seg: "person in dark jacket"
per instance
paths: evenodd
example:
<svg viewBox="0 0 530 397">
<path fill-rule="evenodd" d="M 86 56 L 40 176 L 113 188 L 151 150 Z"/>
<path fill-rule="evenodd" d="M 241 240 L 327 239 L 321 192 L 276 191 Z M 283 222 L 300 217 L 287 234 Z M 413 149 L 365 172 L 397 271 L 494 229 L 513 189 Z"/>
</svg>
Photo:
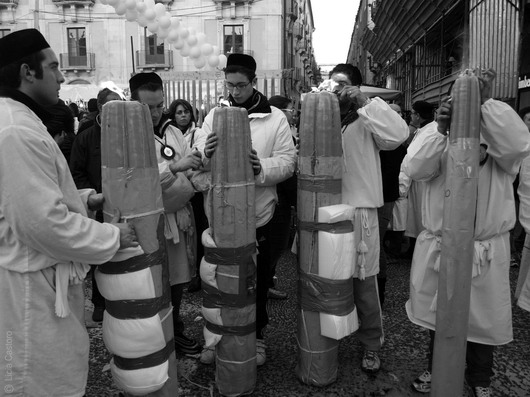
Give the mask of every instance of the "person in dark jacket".
<svg viewBox="0 0 530 397">
<path fill-rule="evenodd" d="M 95 123 L 89 128 L 79 133 L 73 144 L 70 156 L 70 169 L 75 183 L 78 189 L 89 188 L 94 188 L 98 194 L 102 192 L 101 169 L 101 132 L 100 115 L 103 105 L 108 102 L 114 100 L 121 100 L 120 96 L 116 93 L 107 88 L 99 92 L 97 97 L 98 115 L 95 119 Z M 103 319 L 103 314 L 105 307 L 105 301 L 98 289 L 94 274 L 96 268 L 94 265 L 91 270 L 92 274 L 92 302 L 94 305 L 94 310 L 92 318 L 93 322 L 101 322 Z M 96 212 L 96 220 L 103 222 L 103 215 L 101 211 Z"/>
</svg>

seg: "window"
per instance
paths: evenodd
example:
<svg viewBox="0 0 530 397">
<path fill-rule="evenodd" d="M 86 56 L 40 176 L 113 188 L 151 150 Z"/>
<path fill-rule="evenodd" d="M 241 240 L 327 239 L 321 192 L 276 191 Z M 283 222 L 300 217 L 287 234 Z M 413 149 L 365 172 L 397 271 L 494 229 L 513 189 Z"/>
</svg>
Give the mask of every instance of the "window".
<svg viewBox="0 0 530 397">
<path fill-rule="evenodd" d="M 2 38 L 7 35 L 11 33 L 12 32 L 8 29 L 0 29 L 0 38 Z"/>
<path fill-rule="evenodd" d="M 68 44 L 68 62 L 70 66 L 87 66 L 86 31 L 84 27 L 80 27 L 76 28 L 67 28 Z"/>
<path fill-rule="evenodd" d="M 224 25 L 224 34 L 223 38 L 224 48 L 224 53 L 243 53 L 244 48 L 243 43 L 243 25 Z"/>
<path fill-rule="evenodd" d="M 163 40 L 159 39 L 157 35 L 151 33 L 144 27 L 145 47 L 145 60 L 146 64 L 165 64 L 164 51 L 164 44 Z"/>
</svg>

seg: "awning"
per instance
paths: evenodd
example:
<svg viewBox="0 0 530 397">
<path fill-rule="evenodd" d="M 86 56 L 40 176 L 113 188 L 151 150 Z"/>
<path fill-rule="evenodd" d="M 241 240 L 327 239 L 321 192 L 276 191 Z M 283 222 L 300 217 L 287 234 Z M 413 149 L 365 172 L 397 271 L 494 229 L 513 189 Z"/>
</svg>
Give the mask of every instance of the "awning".
<svg viewBox="0 0 530 397">
<path fill-rule="evenodd" d="M 59 94 L 60 99 L 64 101 L 78 102 L 79 101 L 86 102 L 92 98 L 96 98 L 98 93 L 100 89 L 97 85 L 89 84 L 74 84 L 70 85 L 62 85 Z"/>
<path fill-rule="evenodd" d="M 363 85 L 361 85 L 360 90 L 366 95 L 371 98 L 374 97 L 380 97 L 380 98 L 388 101 L 397 99 L 402 95 L 401 91 L 389 89 L 378 87 Z"/>
</svg>

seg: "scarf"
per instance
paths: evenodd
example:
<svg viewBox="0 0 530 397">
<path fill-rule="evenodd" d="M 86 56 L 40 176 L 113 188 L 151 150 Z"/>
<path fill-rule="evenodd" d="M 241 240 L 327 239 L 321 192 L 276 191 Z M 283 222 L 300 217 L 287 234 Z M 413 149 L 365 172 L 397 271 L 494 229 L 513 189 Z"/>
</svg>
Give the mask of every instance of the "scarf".
<svg viewBox="0 0 530 397">
<path fill-rule="evenodd" d="M 359 116 L 357 112 L 359 108 L 357 105 L 354 104 L 353 103 L 347 113 L 343 116 L 341 114 L 341 127 L 344 127 L 352 123 L 357 120 Z"/>
<path fill-rule="evenodd" d="M 266 97 L 258 91 L 254 89 L 252 95 L 247 101 L 242 104 L 237 104 L 233 98 L 230 93 L 228 99 L 230 106 L 237 107 L 241 107 L 246 109 L 249 115 L 253 113 L 271 113 L 270 105 Z"/>
<path fill-rule="evenodd" d="M 12 99 L 21 103 L 27 106 L 31 110 L 40 118 L 43 123 L 50 120 L 52 116 L 51 114 L 31 98 L 17 89 L 12 88 L 8 87 L 0 87 L 0 97 L 6 97 Z"/>
</svg>

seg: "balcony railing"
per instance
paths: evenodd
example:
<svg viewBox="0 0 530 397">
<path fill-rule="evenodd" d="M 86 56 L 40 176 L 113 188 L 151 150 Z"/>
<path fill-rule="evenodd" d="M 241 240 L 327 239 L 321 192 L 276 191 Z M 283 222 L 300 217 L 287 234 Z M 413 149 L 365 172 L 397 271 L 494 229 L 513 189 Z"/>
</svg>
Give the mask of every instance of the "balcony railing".
<svg viewBox="0 0 530 397">
<path fill-rule="evenodd" d="M 148 51 L 136 51 L 136 66 L 141 69 L 146 68 L 173 68 L 173 51 L 168 50 L 161 53 L 152 53 Z"/>
<path fill-rule="evenodd" d="M 88 70 L 95 69 L 95 53 L 88 53 L 82 56 L 76 55 L 72 55 L 68 53 L 60 53 L 60 59 L 61 69 L 66 70 L 80 70 Z"/>
<path fill-rule="evenodd" d="M 95 0 L 52 0 L 53 3 L 57 6 L 72 6 L 76 5 L 85 6 L 91 6 L 95 4 Z"/>
</svg>

